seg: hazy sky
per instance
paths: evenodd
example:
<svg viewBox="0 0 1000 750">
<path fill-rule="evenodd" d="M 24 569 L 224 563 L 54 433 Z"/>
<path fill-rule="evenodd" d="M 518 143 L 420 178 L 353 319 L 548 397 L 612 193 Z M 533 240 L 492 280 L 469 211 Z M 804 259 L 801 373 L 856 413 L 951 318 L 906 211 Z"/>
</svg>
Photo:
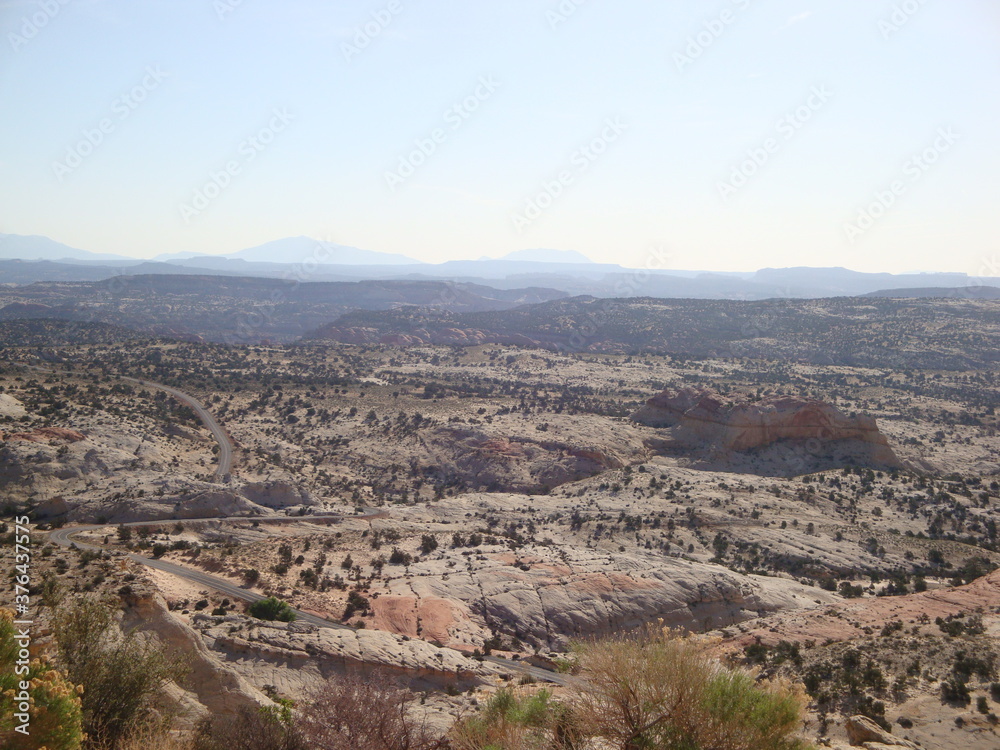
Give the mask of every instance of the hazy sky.
<svg viewBox="0 0 1000 750">
<path fill-rule="evenodd" d="M 838 265 L 867 271 L 946 270 L 1000 275 L 1000 4 L 995 0 L 722 0 L 714 1 L 590 0 L 380 0 L 373 2 L 290 0 L 2 0 L 0 12 L 0 232 L 43 235 L 83 249 L 148 257 L 174 251 L 227 252 L 296 234 L 438 262 L 537 247 L 579 250 L 595 260 L 683 269 L 746 270 L 767 266 Z"/>
</svg>

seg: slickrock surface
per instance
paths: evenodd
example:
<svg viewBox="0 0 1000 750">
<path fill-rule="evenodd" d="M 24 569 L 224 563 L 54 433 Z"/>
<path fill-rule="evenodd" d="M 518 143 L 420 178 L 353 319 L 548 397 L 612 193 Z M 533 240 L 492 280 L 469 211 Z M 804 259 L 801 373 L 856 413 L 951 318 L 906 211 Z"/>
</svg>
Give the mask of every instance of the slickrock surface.
<svg viewBox="0 0 1000 750">
<path fill-rule="evenodd" d="M 420 446 L 424 461 L 437 467 L 451 478 L 479 488 L 518 492 L 539 491 L 643 460 L 650 455 L 639 436 L 626 425 L 611 422 L 587 425 L 586 429 L 569 417 L 552 415 L 544 433 L 519 418 L 506 420 L 486 429 L 468 426 L 435 428 L 420 436 Z"/>
<path fill-rule="evenodd" d="M 383 589 L 371 601 L 375 617 L 373 626 L 430 639 L 459 648 L 473 649 L 494 631 L 513 635 L 534 647 L 565 648 L 569 640 L 621 632 L 661 618 L 669 625 L 698 631 L 729 625 L 781 610 L 812 607 L 835 598 L 827 592 L 790 580 L 761 576 L 741 576 L 718 566 L 639 552 L 611 553 L 585 548 L 571 549 L 532 545 L 517 551 L 484 550 L 480 555 L 462 555 L 460 550 L 447 550 L 432 559 L 417 560 L 402 574 L 390 573 Z"/>
<path fill-rule="evenodd" d="M 467 687 L 494 680 L 504 670 L 488 662 L 480 662 L 454 649 L 437 647 L 423 640 L 406 638 L 387 632 L 369 629 L 356 630 L 321 628 L 306 624 L 261 621 L 239 615 L 220 617 L 196 615 L 193 624 L 207 641 L 214 656 L 253 684 L 271 684 L 287 695 L 301 696 L 313 686 L 335 674 L 383 672 L 398 678 L 415 688 L 443 689 L 447 686 Z"/>
</svg>

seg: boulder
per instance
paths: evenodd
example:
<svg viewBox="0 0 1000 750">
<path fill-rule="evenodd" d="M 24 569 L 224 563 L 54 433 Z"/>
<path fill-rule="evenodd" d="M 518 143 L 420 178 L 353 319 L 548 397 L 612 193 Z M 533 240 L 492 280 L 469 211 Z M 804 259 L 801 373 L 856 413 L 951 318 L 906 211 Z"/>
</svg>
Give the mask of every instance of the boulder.
<svg viewBox="0 0 1000 750">
<path fill-rule="evenodd" d="M 915 744 L 897 737 L 881 727 L 868 717 L 861 715 L 856 715 L 846 720 L 845 727 L 851 745 L 864 747 L 868 750 L 879 750 L 884 747 L 893 748 L 918 748 Z"/>
</svg>

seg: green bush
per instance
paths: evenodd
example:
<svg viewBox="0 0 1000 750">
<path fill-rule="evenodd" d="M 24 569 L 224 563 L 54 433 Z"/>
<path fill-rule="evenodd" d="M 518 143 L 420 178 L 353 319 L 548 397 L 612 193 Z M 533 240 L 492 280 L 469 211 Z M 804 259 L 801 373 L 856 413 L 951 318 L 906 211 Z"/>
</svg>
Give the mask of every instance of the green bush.
<svg viewBox="0 0 1000 750">
<path fill-rule="evenodd" d="M 639 637 L 620 637 L 577 646 L 581 679 L 570 684 L 564 702 L 555 702 L 547 690 L 520 696 L 507 688 L 496 693 L 476 716 L 458 722 L 451 735 L 458 750 L 553 750 L 597 746 L 635 750 L 802 750 L 813 747 L 795 735 L 801 727 L 805 699 L 802 687 L 779 681 L 757 681 L 750 671 L 725 666 L 709 656 L 697 641 L 675 635 L 666 629 L 649 628 Z"/>
<path fill-rule="evenodd" d="M 79 750 L 83 735 L 81 701 L 73 684 L 45 660 L 34 658 L 29 662 L 27 674 L 16 674 L 21 646 L 15 639 L 16 633 L 12 613 L 0 609 L 0 746 L 7 750 L 32 750 L 43 747 L 53 750 Z M 14 715 L 21 712 L 18 699 L 22 681 L 27 682 L 31 705 L 29 710 L 30 736 L 14 730 L 23 723 Z"/>
<path fill-rule="evenodd" d="M 248 609 L 249 614 L 256 618 L 271 621 L 276 620 L 286 622 L 293 622 L 296 618 L 296 614 L 288 604 L 274 597 L 267 597 L 267 598 L 254 602 Z"/>
<path fill-rule="evenodd" d="M 479 715 L 465 719 L 456 724 L 452 731 L 454 743 L 458 750 L 523 750 L 549 748 L 575 748 L 580 738 L 575 722 L 571 719 L 567 706 L 552 700 L 551 692 L 543 689 L 533 694 L 518 695 L 508 687 L 496 692 L 486 703 Z"/>
<path fill-rule="evenodd" d="M 61 664 L 72 683 L 83 686 L 82 702 L 83 724 L 90 747 L 114 747 L 137 734 L 148 730 L 157 720 L 154 703 L 162 687 L 170 680 L 179 678 L 185 671 L 180 657 L 171 657 L 161 648 L 139 640 L 134 630 L 123 634 L 119 629 L 114 615 L 118 604 L 87 596 L 60 607 L 52 621 Z"/>
</svg>

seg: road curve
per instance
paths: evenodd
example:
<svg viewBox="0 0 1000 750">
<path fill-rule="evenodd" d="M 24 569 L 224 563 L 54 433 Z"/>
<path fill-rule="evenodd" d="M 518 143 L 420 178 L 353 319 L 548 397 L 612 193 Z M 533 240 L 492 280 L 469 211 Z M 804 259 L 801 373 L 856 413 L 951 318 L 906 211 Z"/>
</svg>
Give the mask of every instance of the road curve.
<svg viewBox="0 0 1000 750">
<path fill-rule="evenodd" d="M 215 475 L 216 482 L 221 482 L 231 472 L 234 446 L 226 431 L 210 412 L 197 400 L 188 394 L 172 387 L 151 381 L 122 376 L 122 380 L 164 391 L 192 409 L 206 427 L 212 434 L 219 446 L 219 460 Z"/>
<path fill-rule="evenodd" d="M 258 601 L 266 597 L 229 581 L 197 570 L 165 561 L 130 553 L 127 557 L 140 564 L 169 573 L 202 586 L 213 589 L 230 597 L 250 602 Z M 566 676 L 543 668 L 532 666 L 526 663 L 489 655 L 486 660 L 509 669 L 513 672 L 525 673 L 538 680 L 566 686 L 569 681 Z M 73 545 L 81 549 L 100 551 L 102 547 L 74 540 L 72 534 L 107 527 L 106 524 L 63 527 L 50 532 L 48 538 L 52 543 L 66 547 Z M 297 621 L 325 628 L 355 630 L 355 628 L 299 610 L 294 610 Z M 284 517 L 268 518 L 235 517 L 231 518 L 183 519 L 190 522 L 205 521 L 239 521 L 278 522 L 288 520 Z M 322 515 L 298 517 L 294 520 L 307 521 L 311 519 L 341 518 L 345 516 Z M 126 526 L 147 526 L 168 521 L 141 521 L 120 524 Z M 178 522 L 172 519 L 170 523 Z"/>
<path fill-rule="evenodd" d="M 169 386 L 151 381 L 137 379 L 127 376 L 117 376 L 122 380 L 164 391 L 191 408 L 214 437 L 220 448 L 219 457 L 219 463 L 215 473 L 215 480 L 220 483 L 231 471 L 233 458 L 234 446 L 228 434 L 211 413 L 195 398 L 184 392 Z M 26 368 L 55 375 L 54 371 L 34 365 L 25 365 Z"/>
</svg>

